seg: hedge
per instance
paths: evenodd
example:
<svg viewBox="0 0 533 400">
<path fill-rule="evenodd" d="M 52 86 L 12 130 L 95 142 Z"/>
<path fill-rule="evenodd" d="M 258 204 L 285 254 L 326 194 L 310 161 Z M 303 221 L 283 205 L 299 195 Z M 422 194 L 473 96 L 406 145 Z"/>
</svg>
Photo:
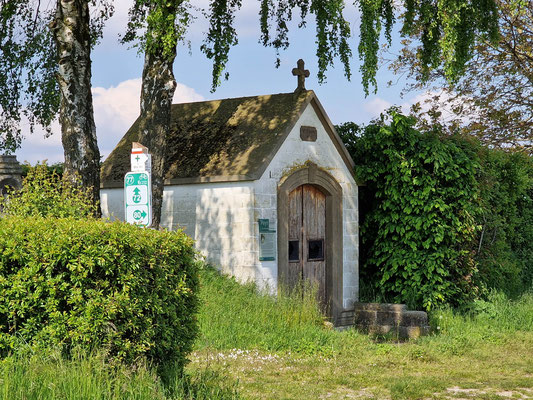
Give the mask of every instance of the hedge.
<svg viewBox="0 0 533 400">
<path fill-rule="evenodd" d="M 362 256 L 364 261 L 361 270 L 361 279 L 367 283 L 367 296 L 385 302 L 404 302 L 412 307 L 430 310 L 444 303 L 459 304 L 475 297 L 477 289 L 472 279 L 476 271 L 472 249 L 477 227 L 474 219 L 480 211 L 476 174 L 479 169 L 479 162 L 475 153 L 460 139 L 439 135 L 439 131 L 421 132 L 414 128 L 415 119 L 392 112 L 389 120 L 365 126 L 361 136 L 357 136 L 359 129 L 355 124 L 339 128 L 355 163 L 355 172 L 361 180 L 367 183 L 365 190 L 366 196 L 361 196 L 361 207 L 364 213 L 361 224 Z"/>
<path fill-rule="evenodd" d="M 408 302 L 411 306 L 429 309 L 441 303 L 448 303 L 456 306 L 465 304 L 476 298 L 488 296 L 493 288 L 515 297 L 533 288 L 533 157 L 521 153 L 488 148 L 472 137 L 460 134 L 444 135 L 441 125 L 433 125 L 420 130 L 415 129 L 416 120 L 391 111 L 366 127 L 350 122 L 335 127 L 356 163 L 355 172 L 366 185 L 360 188 L 359 207 L 361 227 L 361 296 L 363 301 Z"/>
<path fill-rule="evenodd" d="M 131 362 L 142 356 L 155 363 L 170 362 L 183 366 L 197 332 L 196 312 L 197 308 L 198 273 L 192 239 L 180 232 L 168 232 L 149 230 L 118 222 L 110 223 L 97 220 L 76 220 L 72 219 L 7 217 L 0 219 L 0 355 L 5 355 L 24 343 L 31 346 L 46 347 L 61 347 L 67 351 L 75 347 L 87 348 L 104 347 L 112 357 Z"/>
</svg>

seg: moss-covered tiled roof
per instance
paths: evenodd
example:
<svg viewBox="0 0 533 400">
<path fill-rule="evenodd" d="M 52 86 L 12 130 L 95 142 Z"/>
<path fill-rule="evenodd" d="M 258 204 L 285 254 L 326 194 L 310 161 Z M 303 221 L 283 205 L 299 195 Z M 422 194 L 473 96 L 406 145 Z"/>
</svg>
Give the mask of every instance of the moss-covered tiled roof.
<svg viewBox="0 0 533 400">
<path fill-rule="evenodd" d="M 167 135 L 167 154 L 165 180 L 166 184 L 209 181 L 229 181 L 258 179 L 307 105 L 316 95 L 311 91 L 302 91 L 298 93 L 277 94 L 180 104 L 172 105 L 171 129 Z M 131 143 L 139 140 L 138 119 L 127 132 L 103 164 L 101 175 L 102 187 L 117 187 L 123 185 L 123 178 L 130 168 Z"/>
</svg>

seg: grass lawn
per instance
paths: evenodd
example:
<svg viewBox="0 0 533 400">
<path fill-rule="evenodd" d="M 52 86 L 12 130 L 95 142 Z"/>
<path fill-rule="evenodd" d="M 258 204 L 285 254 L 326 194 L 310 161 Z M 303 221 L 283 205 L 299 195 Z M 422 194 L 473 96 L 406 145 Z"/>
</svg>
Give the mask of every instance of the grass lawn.
<svg viewBox="0 0 533 400">
<path fill-rule="evenodd" d="M 201 332 L 184 377 L 169 369 L 164 383 L 153 368 L 141 362 L 135 365 L 110 364 L 103 354 L 76 355 L 66 360 L 59 352 L 37 353 L 31 348 L 0 360 L 0 400 L 224 400 L 259 399 L 533 399 L 533 293 L 512 302 L 500 294 L 492 294 L 490 301 L 473 303 L 471 313 L 458 314 L 449 309 L 436 311 L 430 315 L 435 334 L 415 341 L 400 343 L 391 338 L 372 338 L 352 330 L 336 331 L 326 327 L 310 292 L 274 297 L 258 293 L 253 285 L 242 285 L 208 268 L 201 273 L 201 290 L 202 306 L 198 318 Z"/>
<path fill-rule="evenodd" d="M 396 399 L 480 399 L 533 398 L 533 295 L 526 295 L 514 302 L 494 293 L 489 302 L 476 302 L 471 313 L 460 315 L 449 310 L 436 311 L 430 315 L 436 333 L 415 341 L 400 343 L 391 338 L 378 340 L 352 330 L 336 331 L 324 328 L 311 296 L 303 296 L 303 300 L 286 298 L 277 299 L 258 294 L 252 285 L 242 285 L 208 270 L 203 275 L 202 299 L 204 304 L 200 316 L 201 336 L 187 368 L 190 373 L 213 371 L 234 381 L 242 398 L 259 399 L 348 399 L 355 398 Z"/>
</svg>

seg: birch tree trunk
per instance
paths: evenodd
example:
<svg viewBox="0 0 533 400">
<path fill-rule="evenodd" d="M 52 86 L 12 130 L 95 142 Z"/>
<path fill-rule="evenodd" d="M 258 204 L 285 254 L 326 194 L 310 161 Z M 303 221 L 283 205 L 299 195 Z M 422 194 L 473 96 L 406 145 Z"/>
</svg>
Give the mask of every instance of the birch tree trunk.
<svg viewBox="0 0 533 400">
<path fill-rule="evenodd" d="M 89 5 L 87 0 L 57 0 L 57 6 L 55 18 L 50 25 L 57 48 L 58 58 L 58 72 L 57 76 L 60 90 L 60 121 L 65 160 L 64 171 L 64 178 L 76 185 L 91 189 L 91 195 L 95 204 L 99 204 L 100 174 L 100 155 L 97 143 L 91 88 L 91 43 Z M 101 214 L 99 205 L 97 214 Z"/>
<path fill-rule="evenodd" d="M 146 52 L 143 73 L 140 106 L 141 112 L 140 135 L 140 143 L 147 147 L 152 156 L 152 228 L 158 228 L 161 221 L 161 214 L 166 151 L 165 151 L 166 133 L 170 126 L 172 101 L 176 87 L 176 83 L 172 68 L 176 54 L 175 46 L 172 55 L 164 55 L 160 52 Z"/>
</svg>

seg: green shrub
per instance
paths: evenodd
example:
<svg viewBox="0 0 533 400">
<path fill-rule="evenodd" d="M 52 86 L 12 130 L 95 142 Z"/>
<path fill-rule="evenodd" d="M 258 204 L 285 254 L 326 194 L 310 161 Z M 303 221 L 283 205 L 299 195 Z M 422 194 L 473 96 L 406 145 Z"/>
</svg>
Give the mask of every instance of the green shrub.
<svg viewBox="0 0 533 400">
<path fill-rule="evenodd" d="M 62 162 L 57 162 L 52 164 L 48 164 L 46 159 L 41 164 L 45 165 L 49 172 L 54 172 L 60 176 L 62 176 L 64 171 L 64 163 Z M 22 177 L 26 177 L 30 171 L 36 167 L 26 162 L 26 163 L 21 164 L 22 172 Z"/>
<path fill-rule="evenodd" d="M 68 351 L 73 345 L 85 348 L 103 347 L 114 357 L 130 362 L 143 355 L 155 362 L 170 362 L 183 365 L 197 332 L 196 318 L 198 277 L 192 240 L 181 232 L 166 232 L 143 229 L 119 222 L 111 223 L 95 220 L 81 220 L 34 217 L 30 218 L 10 217 L 0 219 L 0 354 L 7 354 L 22 342 L 35 346 L 53 347 L 60 346 Z"/>
<path fill-rule="evenodd" d="M 398 295 L 384 287 L 367 282 L 379 282 L 390 268 L 380 269 L 384 262 L 394 262 L 389 251 L 394 247 L 397 256 L 404 257 L 403 251 L 415 256 L 415 250 L 428 242 L 415 243 L 410 248 L 402 249 L 413 240 L 434 239 L 427 252 L 439 257 L 437 241 L 442 239 L 439 230 L 448 230 L 450 240 L 460 226 L 453 222 L 451 231 L 447 228 L 452 220 L 442 212 L 454 212 L 460 225 L 465 221 L 466 237 L 460 234 L 455 239 L 441 242 L 450 246 L 450 253 L 456 250 L 463 251 L 462 264 L 469 266 L 462 275 L 466 278 L 463 282 L 477 291 L 469 293 L 486 296 L 493 288 L 515 297 L 533 287 L 533 159 L 527 154 L 488 148 L 475 139 L 458 136 L 445 136 L 439 132 L 442 127 L 435 125 L 432 132 L 420 133 L 410 127 L 416 121 L 397 115 L 389 126 L 383 119 L 363 128 L 351 122 L 339 125 L 337 129 L 348 150 L 356 162 L 356 173 L 369 184 L 360 188 L 359 210 L 363 229 L 360 257 L 364 265 L 361 276 L 361 296 L 364 300 L 409 301 L 410 295 Z M 443 208 L 421 210 L 417 199 L 425 202 L 423 206 L 429 208 L 430 202 L 444 200 Z M 392 265 L 394 272 L 392 279 L 398 278 L 401 287 L 409 276 Z M 424 227 L 413 230 L 413 219 L 421 216 L 425 216 Z M 452 303 L 456 304 L 469 299 L 464 289 Z M 474 218 L 475 223 L 466 219 L 467 215 Z M 470 234 L 477 225 L 475 235 Z M 448 265 L 453 258 L 443 263 Z M 419 124 L 428 128 L 429 124 Z M 381 251 L 380 258 L 375 254 Z"/>
<path fill-rule="evenodd" d="M 477 220 L 482 227 L 476 246 L 477 255 L 476 259 L 479 264 L 479 279 L 484 286 L 490 289 L 500 290 L 511 296 L 516 296 L 532 287 L 533 283 L 533 161 L 531 157 L 525 154 L 508 152 L 500 150 L 481 148 L 479 152 L 482 160 L 482 169 L 479 179 L 483 212 Z"/>
<path fill-rule="evenodd" d="M 23 180 L 22 190 L 9 190 L 7 197 L 0 197 L 0 208 L 4 215 L 55 217 L 60 218 L 71 217 L 79 219 L 89 218 L 95 214 L 95 206 L 91 203 L 90 190 L 74 187 L 67 182 L 62 180 L 55 170 L 44 163 L 33 166 L 25 165 L 26 175 Z"/>
<path fill-rule="evenodd" d="M 360 207 L 366 212 L 361 228 L 364 263 L 361 276 L 362 280 L 373 283 L 372 291 L 379 301 L 405 302 L 414 307 L 422 307 L 428 310 L 440 304 L 465 302 L 475 295 L 473 276 L 476 270 L 472 251 L 476 230 L 475 216 L 479 211 L 476 177 L 479 165 L 475 152 L 459 138 L 442 137 L 438 131 L 421 133 L 413 128 L 415 120 L 392 111 L 390 121 L 383 121 L 367 126 L 362 130 L 356 126 L 341 126 L 342 135 L 356 164 L 355 171 L 361 180 L 367 183 L 366 195 Z"/>
</svg>

